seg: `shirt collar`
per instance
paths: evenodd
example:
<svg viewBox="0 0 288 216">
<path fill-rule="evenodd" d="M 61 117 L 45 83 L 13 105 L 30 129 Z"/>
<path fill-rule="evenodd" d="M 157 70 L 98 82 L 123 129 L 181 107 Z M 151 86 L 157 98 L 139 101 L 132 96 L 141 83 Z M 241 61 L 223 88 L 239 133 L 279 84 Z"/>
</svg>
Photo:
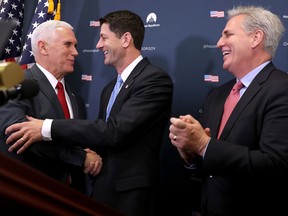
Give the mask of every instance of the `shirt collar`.
<svg viewBox="0 0 288 216">
<path fill-rule="evenodd" d="M 246 88 L 248 88 L 251 83 L 253 80 L 262 69 L 269 63 L 271 62 L 269 61 L 267 61 L 263 63 L 257 67 L 247 74 L 242 78 L 241 77 L 241 81 Z"/>
<path fill-rule="evenodd" d="M 39 68 L 44 74 L 48 80 L 50 84 L 51 84 L 54 89 L 55 89 L 58 82 L 58 80 L 47 70 L 43 67 L 37 63 L 36 64 Z M 65 83 L 64 78 L 61 80 L 59 81 L 62 82 L 62 83 L 65 87 Z"/>
<path fill-rule="evenodd" d="M 143 58 L 142 54 L 141 56 L 140 54 L 134 61 L 127 66 L 121 74 L 121 77 L 123 81 L 124 83 L 128 77 L 136 66 Z"/>
</svg>

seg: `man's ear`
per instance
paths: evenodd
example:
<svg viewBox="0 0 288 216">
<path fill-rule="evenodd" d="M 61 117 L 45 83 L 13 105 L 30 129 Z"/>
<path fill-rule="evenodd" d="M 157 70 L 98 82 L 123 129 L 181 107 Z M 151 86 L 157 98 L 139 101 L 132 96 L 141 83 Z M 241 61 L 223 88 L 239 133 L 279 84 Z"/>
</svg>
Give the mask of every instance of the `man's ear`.
<svg viewBox="0 0 288 216">
<path fill-rule="evenodd" d="M 39 40 L 37 45 L 38 45 L 39 52 L 44 55 L 45 55 L 49 54 L 47 52 L 47 43 L 43 41 L 40 40 L 40 42 Z"/>
<path fill-rule="evenodd" d="M 251 46 L 252 44 L 252 48 L 255 48 L 256 47 L 263 41 L 264 37 L 264 32 L 261 30 L 256 30 L 253 34 L 252 42 Z"/>
<path fill-rule="evenodd" d="M 125 32 L 122 36 L 123 42 L 123 47 L 127 48 L 127 46 L 128 48 L 130 44 L 133 40 L 132 36 L 129 32 Z"/>
</svg>

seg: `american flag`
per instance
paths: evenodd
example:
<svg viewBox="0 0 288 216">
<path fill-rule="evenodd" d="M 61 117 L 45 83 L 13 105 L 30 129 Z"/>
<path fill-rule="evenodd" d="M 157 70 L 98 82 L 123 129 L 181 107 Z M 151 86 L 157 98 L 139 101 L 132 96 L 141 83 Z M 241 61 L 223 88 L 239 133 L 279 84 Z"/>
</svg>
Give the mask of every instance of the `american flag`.
<svg viewBox="0 0 288 216">
<path fill-rule="evenodd" d="M 100 21 L 90 21 L 90 26 L 92 26 L 99 27 L 100 25 Z"/>
<path fill-rule="evenodd" d="M 81 75 L 81 80 L 86 81 L 92 81 L 92 75 L 81 74 L 83 75 Z"/>
<path fill-rule="evenodd" d="M 0 60 L 11 61 L 16 61 L 15 57 L 16 58 L 19 57 L 21 53 L 21 40 L 23 24 L 24 14 L 24 0 L 4 0 L 1 2 L 0 9 L 0 20 L 8 20 L 12 19 L 16 20 L 17 25 L 15 29 L 13 29 L 12 34 L 12 35 L 9 39 L 8 45 L 6 46 L 4 54 L 0 56 Z"/>
<path fill-rule="evenodd" d="M 224 17 L 224 11 L 210 11 L 210 17 L 215 17 L 219 18 Z"/>
<path fill-rule="evenodd" d="M 31 48 L 31 36 L 35 28 L 40 24 L 48 20 L 49 20 L 53 19 L 56 13 L 53 6 L 52 9 L 51 7 L 51 3 L 49 6 L 49 1 L 47 0 L 38 0 L 38 3 L 36 7 L 34 15 L 32 19 L 31 24 L 27 33 L 23 47 L 23 49 L 22 53 L 20 57 L 19 64 L 22 65 L 33 63 L 35 62 L 33 54 Z M 56 6 L 58 2 L 58 5 L 57 10 L 59 9 L 60 11 L 60 1 L 54 0 L 54 5 Z M 58 13 L 60 12 L 59 10 Z"/>
<path fill-rule="evenodd" d="M 219 82 L 219 76 L 215 75 L 204 75 L 204 81 L 209 82 Z"/>
</svg>

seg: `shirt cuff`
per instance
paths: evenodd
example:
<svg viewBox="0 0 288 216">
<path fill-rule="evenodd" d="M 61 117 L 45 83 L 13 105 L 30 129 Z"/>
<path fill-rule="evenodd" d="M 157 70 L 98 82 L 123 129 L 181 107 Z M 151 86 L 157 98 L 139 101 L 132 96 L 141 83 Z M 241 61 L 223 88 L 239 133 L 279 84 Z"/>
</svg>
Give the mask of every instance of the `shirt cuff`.
<svg viewBox="0 0 288 216">
<path fill-rule="evenodd" d="M 42 135 L 44 141 L 50 141 L 52 140 L 51 133 L 51 127 L 53 119 L 45 119 L 43 123 L 41 131 Z"/>
<path fill-rule="evenodd" d="M 205 146 L 202 158 L 204 159 L 206 152 L 208 146 L 211 140 L 211 138 L 210 138 L 206 146 Z"/>
</svg>

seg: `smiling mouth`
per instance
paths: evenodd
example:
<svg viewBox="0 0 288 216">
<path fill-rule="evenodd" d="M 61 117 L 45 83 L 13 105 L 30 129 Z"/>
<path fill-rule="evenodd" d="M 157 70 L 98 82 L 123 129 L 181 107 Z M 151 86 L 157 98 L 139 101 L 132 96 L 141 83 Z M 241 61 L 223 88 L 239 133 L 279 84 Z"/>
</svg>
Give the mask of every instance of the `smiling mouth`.
<svg viewBox="0 0 288 216">
<path fill-rule="evenodd" d="M 224 56 L 228 55 L 229 53 L 230 55 L 230 51 L 223 51 L 222 54 Z"/>
</svg>

